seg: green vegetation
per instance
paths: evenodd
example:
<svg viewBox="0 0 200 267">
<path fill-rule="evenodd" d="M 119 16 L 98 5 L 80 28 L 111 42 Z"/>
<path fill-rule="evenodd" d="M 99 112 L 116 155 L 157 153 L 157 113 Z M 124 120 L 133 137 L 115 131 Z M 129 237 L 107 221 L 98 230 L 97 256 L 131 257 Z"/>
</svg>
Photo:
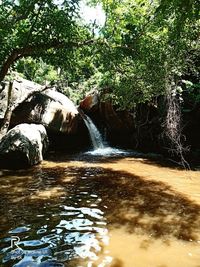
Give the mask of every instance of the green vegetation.
<svg viewBox="0 0 200 267">
<path fill-rule="evenodd" d="M 124 0 L 120 1 L 112 0 L 90 0 L 91 5 L 101 4 L 106 15 L 106 21 L 104 26 L 98 30 L 98 36 L 93 35 L 94 30 L 84 24 L 79 17 L 79 0 L 55 1 L 51 0 L 35 1 L 13 1 L 3 0 L 0 7 L 0 41 L 1 45 L 0 58 L 0 81 L 4 78 L 10 68 L 16 69 L 26 77 L 40 83 L 59 81 L 72 88 L 77 87 L 82 88 L 84 83 L 84 89 L 75 91 L 87 91 L 93 86 L 99 88 L 110 87 L 110 98 L 123 108 L 132 108 L 136 103 L 148 101 L 154 97 L 165 93 L 169 90 L 180 91 L 180 85 L 184 90 L 185 79 L 193 83 L 193 87 L 197 88 L 199 69 L 198 70 L 199 46 L 198 39 L 199 35 L 198 6 L 198 1 L 192 0 L 155 1 L 139 0 L 132 1 Z"/>
<path fill-rule="evenodd" d="M 153 100 L 160 96 L 166 96 L 166 104 L 167 108 L 165 125 L 168 139 L 175 145 L 175 149 L 182 153 L 181 140 L 181 114 L 180 110 L 184 93 L 196 104 L 200 102 L 199 70 L 199 32 L 200 26 L 198 0 L 136 0 L 132 1 L 126 0 L 91 0 L 87 3 L 94 6 L 98 4 L 102 5 L 106 18 L 104 26 L 100 28 L 94 23 L 90 25 L 84 24 L 79 14 L 79 0 L 65 0 L 61 1 L 47 0 L 36 1 L 32 0 L 2 0 L 0 7 L 0 41 L 1 45 L 0 58 L 0 82 L 4 79 L 9 70 L 16 70 L 27 78 L 43 84 L 47 82 L 56 83 L 59 90 L 69 96 L 76 102 L 83 98 L 84 94 L 92 89 L 97 89 L 101 91 L 103 96 L 109 99 L 121 109 L 133 109 L 137 104 Z"/>
<path fill-rule="evenodd" d="M 9 68 L 21 58 L 29 56 L 36 58 L 41 57 L 45 62 L 55 66 L 65 65 L 69 59 L 73 58 L 73 48 L 82 46 L 82 45 L 90 42 L 87 30 L 80 23 L 78 17 L 78 1 L 74 0 L 68 0 L 62 1 L 62 4 L 56 4 L 57 1 L 44 0 L 40 1 L 35 1 L 21 0 L 17 1 L 11 0 L 2 0 L 0 7 L 0 41 L 1 45 L 0 60 L 1 71 L 0 72 L 0 80 L 3 80 Z"/>
</svg>

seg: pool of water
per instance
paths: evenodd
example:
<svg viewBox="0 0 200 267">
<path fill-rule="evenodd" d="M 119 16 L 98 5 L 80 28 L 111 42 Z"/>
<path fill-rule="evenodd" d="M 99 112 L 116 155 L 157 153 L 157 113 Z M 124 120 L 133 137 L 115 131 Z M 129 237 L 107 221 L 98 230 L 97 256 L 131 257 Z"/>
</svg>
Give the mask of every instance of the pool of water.
<svg viewBox="0 0 200 267">
<path fill-rule="evenodd" d="M 1 184 L 0 189 L 0 266 L 7 266 L 24 267 L 33 266 L 106 267 L 200 267 L 200 171 L 186 171 L 167 166 L 161 161 L 140 156 L 129 153 L 109 153 L 102 155 L 98 153 L 94 155 L 82 153 L 73 156 L 65 155 L 52 155 L 40 165 L 28 170 L 10 171 L 4 170 L 0 171 Z"/>
</svg>

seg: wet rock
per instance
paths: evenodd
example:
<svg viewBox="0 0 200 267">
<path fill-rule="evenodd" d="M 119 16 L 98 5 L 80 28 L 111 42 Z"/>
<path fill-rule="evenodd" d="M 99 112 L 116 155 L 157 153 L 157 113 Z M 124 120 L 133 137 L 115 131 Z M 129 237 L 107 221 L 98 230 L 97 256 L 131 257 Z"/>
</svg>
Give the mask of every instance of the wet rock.
<svg viewBox="0 0 200 267">
<path fill-rule="evenodd" d="M 43 154 L 47 151 L 48 145 L 48 139 L 46 131 L 43 125 L 29 124 L 21 124 L 8 131 L 6 135 L 1 139 L 0 144 L 0 166 L 8 168 L 21 168 L 31 166 L 40 163 L 43 159 Z"/>
</svg>

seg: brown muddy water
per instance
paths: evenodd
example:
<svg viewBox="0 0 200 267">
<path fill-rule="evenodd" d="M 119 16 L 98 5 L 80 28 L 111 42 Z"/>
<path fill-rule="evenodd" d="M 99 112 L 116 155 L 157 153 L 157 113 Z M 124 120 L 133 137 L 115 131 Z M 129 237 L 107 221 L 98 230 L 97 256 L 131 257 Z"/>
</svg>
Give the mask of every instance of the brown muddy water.
<svg viewBox="0 0 200 267">
<path fill-rule="evenodd" d="M 186 171 L 164 165 L 161 161 L 131 156 L 99 157 L 80 154 L 72 156 L 52 156 L 41 164 L 29 170 L 11 171 L 1 170 L 0 175 L 1 182 L 0 191 L 0 266 L 6 266 L 25 267 L 32 266 L 105 267 L 200 267 L 200 171 Z"/>
</svg>

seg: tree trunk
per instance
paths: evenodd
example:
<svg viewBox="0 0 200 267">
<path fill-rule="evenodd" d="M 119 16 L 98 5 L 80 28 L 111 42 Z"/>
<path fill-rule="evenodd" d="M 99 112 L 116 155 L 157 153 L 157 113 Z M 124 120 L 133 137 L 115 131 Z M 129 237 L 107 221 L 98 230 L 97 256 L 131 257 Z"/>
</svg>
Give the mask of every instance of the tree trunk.
<svg viewBox="0 0 200 267">
<path fill-rule="evenodd" d="M 0 71 L 0 82 L 3 81 L 11 65 L 19 58 L 20 58 L 20 55 L 16 52 L 18 51 L 13 51 L 12 53 L 7 59 L 2 66 L 1 70 Z"/>
<path fill-rule="evenodd" d="M 8 90 L 7 103 L 7 107 L 4 117 L 3 122 L 0 129 L 0 139 L 7 133 L 10 123 L 12 112 L 12 103 L 11 99 L 12 95 L 13 82 L 10 82 L 9 85 Z"/>
</svg>

